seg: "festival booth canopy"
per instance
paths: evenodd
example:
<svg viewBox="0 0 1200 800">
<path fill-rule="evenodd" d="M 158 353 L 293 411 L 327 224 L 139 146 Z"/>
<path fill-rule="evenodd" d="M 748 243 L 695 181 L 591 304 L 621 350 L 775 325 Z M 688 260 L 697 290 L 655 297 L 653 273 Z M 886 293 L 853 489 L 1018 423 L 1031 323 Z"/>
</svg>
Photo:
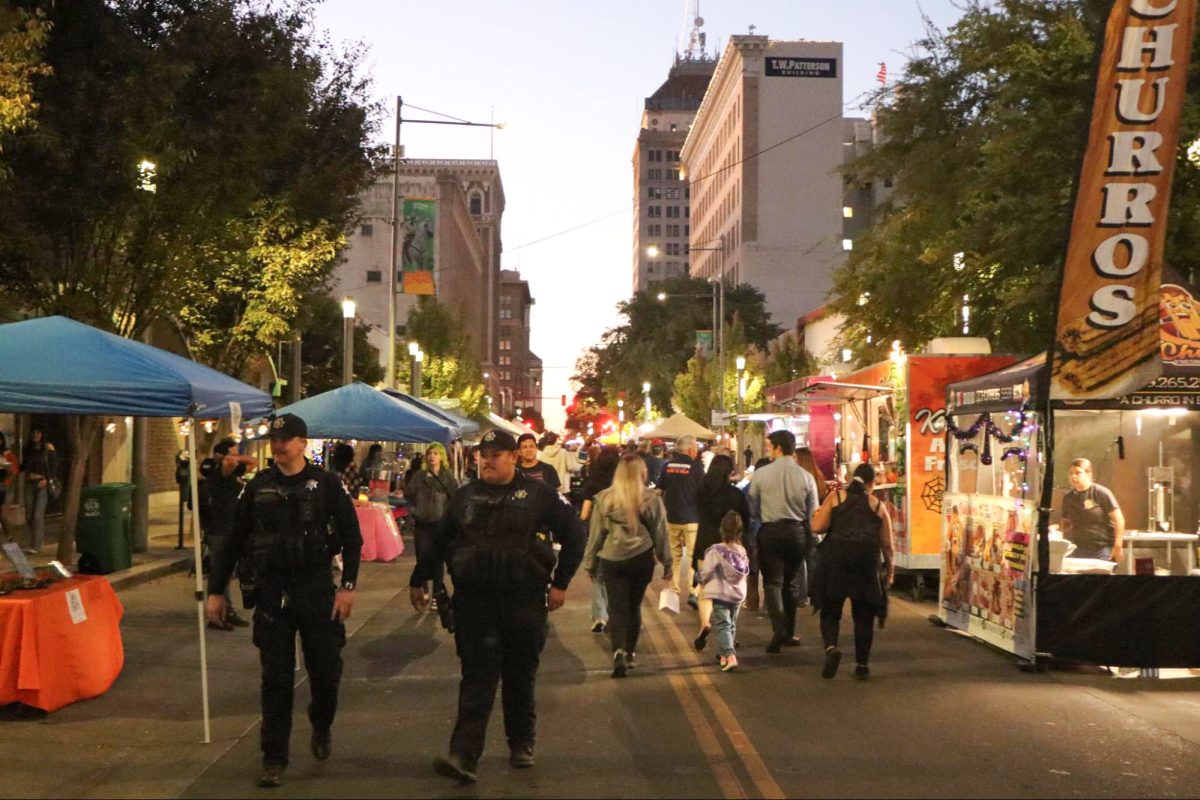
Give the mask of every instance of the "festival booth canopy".
<svg viewBox="0 0 1200 800">
<path fill-rule="evenodd" d="M 488 412 L 479 424 L 479 429 L 478 433 L 485 433 L 491 430 L 498 429 L 505 431 L 516 437 L 526 434 L 532 434 L 536 435 L 536 432 L 524 425 L 515 421 L 508 420 L 494 413 Z"/>
<path fill-rule="evenodd" d="M 289 413 L 301 417 L 306 423 L 310 438 L 331 439 L 353 439 L 421 443 L 449 443 L 458 438 L 458 427 L 421 409 L 362 383 L 353 383 L 305 399 L 277 410 L 276 415 Z"/>
<path fill-rule="evenodd" d="M 840 405 L 846 403 L 859 402 L 890 394 L 894 391 L 890 385 L 865 385 L 827 381 L 817 381 L 798 390 L 788 403 L 794 404 L 801 402 L 828 405 Z"/>
<path fill-rule="evenodd" d="M 64 317 L 56 316 L 0 325 L 0 409 L 7 412 L 156 417 L 185 417 L 212 419 L 230 415 L 232 404 L 240 404 L 241 415 L 257 416 L 269 413 L 273 404 L 269 395 L 229 376 L 166 351 L 111 334 Z M 211 741 L 209 712 L 199 508 L 194 507 L 192 517 L 198 631 L 200 646 L 201 684 L 205 743 Z M 197 496 L 194 426 L 188 431 L 189 483 L 192 496 Z"/>
<path fill-rule="evenodd" d="M 653 430 L 642 435 L 642 439 L 669 439 L 674 440 L 687 435 L 706 440 L 715 440 L 716 436 L 713 432 L 681 413 L 676 413 L 664 421 Z"/>
<path fill-rule="evenodd" d="M 459 438 L 471 437 L 479 433 L 480 427 L 478 423 L 442 407 L 433 402 L 420 398 L 389 388 L 381 389 L 386 395 L 426 413 L 453 426 L 457 429 Z"/>
<path fill-rule="evenodd" d="M 220 372 L 158 348 L 108 333 L 65 317 L 55 316 L 0 325 L 0 409 L 7 412 L 158 417 L 220 418 L 230 415 L 230 403 L 240 403 L 244 417 L 268 414 L 272 406 L 270 395 Z"/>
</svg>

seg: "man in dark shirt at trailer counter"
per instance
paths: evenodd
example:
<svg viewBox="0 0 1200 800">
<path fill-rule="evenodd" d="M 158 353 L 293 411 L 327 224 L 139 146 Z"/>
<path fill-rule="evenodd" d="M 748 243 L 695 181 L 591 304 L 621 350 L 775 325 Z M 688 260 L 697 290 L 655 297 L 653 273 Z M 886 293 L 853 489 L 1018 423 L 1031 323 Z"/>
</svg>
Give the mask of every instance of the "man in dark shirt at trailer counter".
<svg viewBox="0 0 1200 800">
<path fill-rule="evenodd" d="M 1076 558 L 1092 558 L 1120 562 L 1123 555 L 1123 541 L 1125 530 L 1125 520 L 1116 498 L 1109 489 L 1094 482 L 1091 462 L 1084 458 L 1077 458 L 1069 465 L 1068 476 L 1072 490 L 1064 496 L 1062 507 L 1062 529 L 1065 538 L 1075 544 L 1076 548 L 1070 555 Z"/>
</svg>

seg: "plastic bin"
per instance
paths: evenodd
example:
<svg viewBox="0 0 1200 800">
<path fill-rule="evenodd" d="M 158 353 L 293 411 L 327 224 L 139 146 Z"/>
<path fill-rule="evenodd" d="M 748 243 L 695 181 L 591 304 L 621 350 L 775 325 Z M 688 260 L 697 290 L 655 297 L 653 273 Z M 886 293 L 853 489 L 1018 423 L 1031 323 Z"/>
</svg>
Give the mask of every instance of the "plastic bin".
<svg viewBox="0 0 1200 800">
<path fill-rule="evenodd" d="M 81 554 L 80 565 L 98 567 L 98 574 L 105 574 L 132 567 L 132 524 L 131 519 L 132 495 L 137 486 L 131 483 L 110 483 L 87 487 L 82 490 L 76 533 L 76 549 Z M 89 556 L 90 566 L 85 563 L 84 556 Z"/>
</svg>

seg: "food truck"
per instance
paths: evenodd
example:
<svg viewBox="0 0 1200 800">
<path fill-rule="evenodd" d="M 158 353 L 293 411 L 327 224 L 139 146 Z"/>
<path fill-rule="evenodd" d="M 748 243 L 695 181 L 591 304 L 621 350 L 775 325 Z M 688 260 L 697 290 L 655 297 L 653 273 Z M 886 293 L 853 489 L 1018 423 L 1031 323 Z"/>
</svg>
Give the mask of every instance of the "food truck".
<svg viewBox="0 0 1200 800">
<path fill-rule="evenodd" d="M 945 456 L 944 422 L 946 386 L 952 382 L 997 370 L 1018 361 L 1018 356 L 989 354 L 986 339 L 948 339 L 931 341 L 928 354 L 906 355 L 896 346 L 888 360 L 834 379 L 815 378 L 802 381 L 780 404 L 804 410 L 799 419 L 807 419 L 806 437 L 797 437 L 811 448 L 823 473 L 844 486 L 858 464 L 866 460 L 876 467 L 876 495 L 887 504 L 892 520 L 896 568 L 912 573 L 912 595 L 919 599 L 934 585 L 941 563 L 942 494 L 944 490 Z"/>
<path fill-rule="evenodd" d="M 1200 667 L 1200 570 L 1196 570 L 1200 490 L 1194 479 L 1200 465 L 1200 326 L 1180 325 L 1166 313 L 1163 334 L 1163 374 L 1141 390 L 1120 397 L 1079 401 L 1049 401 L 1045 353 L 998 371 L 949 385 L 947 403 L 947 450 L 938 617 L 946 624 L 1034 663 L 1049 657 L 1119 667 Z M 1074 507 L 1111 515 L 1097 486 L 1114 496 L 1125 526 L 1120 558 L 1073 557 L 1080 545 L 1077 521 L 1064 518 L 1064 498 L 1075 492 Z M 1079 458 L 1090 461 L 1093 486 L 1083 492 L 1071 487 L 1069 469 Z M 1191 294 L 1187 288 L 1163 285 L 1163 303 L 1176 294 Z M 1053 484 L 1043 483 L 1048 470 Z"/>
</svg>

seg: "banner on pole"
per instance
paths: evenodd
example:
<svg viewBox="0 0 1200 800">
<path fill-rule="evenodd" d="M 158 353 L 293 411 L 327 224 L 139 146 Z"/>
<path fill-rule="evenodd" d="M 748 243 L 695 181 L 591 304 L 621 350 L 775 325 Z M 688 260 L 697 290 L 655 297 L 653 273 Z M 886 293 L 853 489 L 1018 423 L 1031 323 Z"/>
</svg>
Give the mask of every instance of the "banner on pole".
<svg viewBox="0 0 1200 800">
<path fill-rule="evenodd" d="M 406 294 L 431 295 L 436 293 L 434 280 L 435 258 L 435 230 L 437 201 L 429 198 L 405 198 L 403 202 L 403 213 L 401 223 L 402 245 L 401 256 L 402 292 Z"/>
<path fill-rule="evenodd" d="M 1159 295 L 1167 217 L 1192 40 L 1196 0 L 1115 0 L 1106 28 L 1087 146 L 1080 176 L 1059 301 L 1050 396 L 1061 401 L 1116 397 L 1144 387 L 1161 373 L 1159 354 Z"/>
</svg>

